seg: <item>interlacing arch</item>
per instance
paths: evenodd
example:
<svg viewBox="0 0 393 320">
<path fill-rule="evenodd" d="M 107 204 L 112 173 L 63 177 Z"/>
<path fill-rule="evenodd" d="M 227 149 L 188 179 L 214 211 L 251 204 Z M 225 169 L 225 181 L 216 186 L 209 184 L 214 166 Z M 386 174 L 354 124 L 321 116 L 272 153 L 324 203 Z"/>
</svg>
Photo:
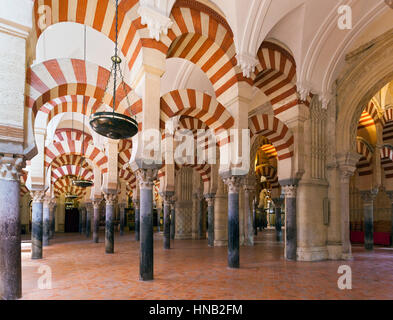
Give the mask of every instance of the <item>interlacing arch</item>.
<svg viewBox="0 0 393 320">
<path fill-rule="evenodd" d="M 50 115 L 54 109 L 61 104 L 63 112 L 77 112 L 75 102 L 83 102 L 83 96 L 94 98 L 95 102 L 88 106 L 91 106 L 90 112 L 86 111 L 86 115 L 93 113 L 99 108 L 102 102 L 111 107 L 113 97 L 108 91 L 105 93 L 106 86 L 110 71 L 96 64 L 82 60 L 64 58 L 62 59 L 54 59 L 43 62 L 28 68 L 27 72 L 26 89 L 26 106 L 32 109 L 35 117 L 39 111 Z M 129 115 L 133 114 L 136 115 L 142 111 L 142 101 L 128 85 L 118 83 L 116 94 L 116 104 L 115 108 L 118 113 Z M 82 99 L 68 98 L 60 99 L 67 96 L 82 96 Z M 128 109 L 128 101 L 131 105 Z M 81 109 L 82 105 L 78 108 Z"/>
<path fill-rule="evenodd" d="M 296 63 L 292 55 L 285 49 L 271 42 L 266 41 L 262 43 L 257 55 L 259 61 L 255 71 L 255 78 L 254 82 L 255 86 L 262 90 L 269 99 L 273 108 L 274 114 L 277 115 L 299 104 L 304 104 L 309 107 L 311 100 L 311 95 L 307 96 L 306 101 L 301 101 L 297 92 L 296 79 Z"/>
<path fill-rule="evenodd" d="M 261 176 L 265 177 L 268 183 L 269 183 L 270 189 L 278 189 L 280 186 L 278 182 L 277 170 L 278 169 L 272 166 L 263 166 L 257 169 L 257 173 Z"/>
<path fill-rule="evenodd" d="M 71 140 L 77 140 L 81 141 L 84 135 L 84 140 L 86 143 L 90 143 L 93 139 L 89 134 L 80 130 L 76 129 L 64 128 L 60 128 L 62 129 L 57 129 L 54 136 L 53 141 L 56 142 Z"/>
<path fill-rule="evenodd" d="M 358 172 L 359 176 L 367 176 L 372 175 L 373 171 L 371 166 L 373 153 L 374 151 L 367 141 L 362 138 L 358 137 L 356 142 L 357 152 L 359 154 L 362 156 L 359 161 L 357 165 Z"/>
<path fill-rule="evenodd" d="M 251 134 L 252 141 L 251 145 L 258 135 L 262 135 L 267 138 L 270 142 L 275 148 L 277 152 L 277 156 L 278 160 L 282 160 L 294 157 L 293 156 L 294 138 L 292 133 L 286 125 L 276 118 L 272 116 L 265 114 L 260 115 L 255 115 L 249 119 L 249 127 Z"/>
<path fill-rule="evenodd" d="M 383 139 L 384 143 L 388 143 L 392 142 L 393 138 L 393 108 L 389 108 L 384 112 L 383 117 Z"/>
<path fill-rule="evenodd" d="M 358 130 L 366 128 L 376 124 L 380 122 L 380 119 L 378 110 L 374 104 L 373 102 L 370 102 L 364 110 L 360 118 L 358 126 Z"/>
<path fill-rule="evenodd" d="M 129 162 L 131 158 L 132 146 L 132 141 L 130 140 L 122 140 L 119 142 L 118 153 L 118 170 L 123 169 L 124 166 Z"/>
<path fill-rule="evenodd" d="M 205 73 L 212 83 L 217 98 L 235 85 L 238 81 L 246 81 L 252 84 L 252 80 L 244 78 L 241 70 L 237 65 L 235 45 L 233 39 L 233 33 L 225 19 L 210 8 L 202 4 L 195 1 L 177 1 L 172 10 L 170 17 L 174 23 L 167 36 L 162 36 L 161 40 L 167 48 L 167 58 L 177 57 L 185 59 L 199 66 Z"/>
<path fill-rule="evenodd" d="M 59 167 L 70 165 L 73 165 L 78 166 L 84 168 L 88 168 L 89 164 L 83 159 L 85 158 L 80 155 L 74 154 L 64 154 L 57 157 L 53 160 L 51 165 L 52 169 L 53 170 Z"/>
</svg>

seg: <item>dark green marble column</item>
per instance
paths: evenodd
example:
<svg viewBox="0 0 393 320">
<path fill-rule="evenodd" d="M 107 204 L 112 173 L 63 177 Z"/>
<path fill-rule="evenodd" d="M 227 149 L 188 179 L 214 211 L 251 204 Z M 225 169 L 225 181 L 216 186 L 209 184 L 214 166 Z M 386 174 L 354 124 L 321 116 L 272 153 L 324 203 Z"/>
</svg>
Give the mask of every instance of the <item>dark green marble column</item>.
<svg viewBox="0 0 393 320">
<path fill-rule="evenodd" d="M 163 235 L 164 249 L 170 249 L 170 242 L 171 236 L 170 238 L 171 228 L 171 221 L 170 217 L 171 213 L 171 201 L 174 194 L 174 192 L 162 192 L 161 196 L 163 200 L 163 209 L 164 213 L 163 222 L 163 228 L 164 230 Z"/>
<path fill-rule="evenodd" d="M 114 208 L 117 196 L 117 194 L 115 193 L 105 193 L 104 195 L 106 203 L 106 210 L 105 231 L 105 252 L 108 254 L 113 254 L 114 252 Z"/>
<path fill-rule="evenodd" d="M 285 223 L 286 231 L 286 244 L 285 248 L 286 252 L 286 259 L 291 260 L 297 260 L 297 235 L 296 212 L 296 207 L 297 185 L 286 185 L 282 186 L 285 194 L 286 225 Z"/>
<path fill-rule="evenodd" d="M 0 156 L 0 164 L 2 167 L 2 175 L 0 175 L 0 300 L 16 300 L 22 296 L 22 283 L 21 260 L 21 241 L 20 204 L 20 174 L 23 163 L 22 159 L 4 156 Z"/>
<path fill-rule="evenodd" d="M 284 198 L 275 198 L 273 200 L 275 207 L 275 221 L 276 237 L 276 241 L 281 242 L 282 240 L 282 225 L 281 216 L 282 212 L 281 207 L 284 201 Z"/>
<path fill-rule="evenodd" d="M 42 243 L 44 247 L 47 246 L 49 246 L 50 232 L 50 199 L 45 199 L 43 205 L 43 241 Z"/>
<path fill-rule="evenodd" d="M 43 203 L 45 195 L 45 191 L 32 191 L 31 194 L 33 199 L 32 206 L 32 231 L 31 235 L 32 247 L 32 252 L 31 259 L 42 259 L 43 255 L 42 253 L 43 233 Z"/>
<path fill-rule="evenodd" d="M 215 194 L 209 194 L 205 195 L 205 197 L 206 200 L 208 205 L 208 246 L 213 247 L 214 247 L 214 208 Z"/>
<path fill-rule="evenodd" d="M 99 235 L 100 217 L 100 207 L 101 199 L 94 199 L 92 203 L 93 205 L 93 241 L 94 243 L 98 243 L 99 241 Z"/>
</svg>

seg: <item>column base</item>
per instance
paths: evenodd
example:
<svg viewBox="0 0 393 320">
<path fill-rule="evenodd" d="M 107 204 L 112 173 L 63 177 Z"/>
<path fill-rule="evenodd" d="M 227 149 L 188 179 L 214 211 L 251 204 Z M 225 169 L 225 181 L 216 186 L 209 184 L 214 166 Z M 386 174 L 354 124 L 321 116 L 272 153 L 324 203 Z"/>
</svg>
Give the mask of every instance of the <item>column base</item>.
<svg viewBox="0 0 393 320">
<path fill-rule="evenodd" d="M 327 260 L 329 255 L 327 247 L 323 246 L 324 247 L 298 247 L 297 250 L 297 261 L 311 262 L 312 261 L 320 261 Z"/>
<path fill-rule="evenodd" d="M 327 247 L 328 251 L 328 259 L 331 260 L 341 260 L 342 258 L 342 245 L 340 244 L 329 245 L 328 243 Z"/>
</svg>

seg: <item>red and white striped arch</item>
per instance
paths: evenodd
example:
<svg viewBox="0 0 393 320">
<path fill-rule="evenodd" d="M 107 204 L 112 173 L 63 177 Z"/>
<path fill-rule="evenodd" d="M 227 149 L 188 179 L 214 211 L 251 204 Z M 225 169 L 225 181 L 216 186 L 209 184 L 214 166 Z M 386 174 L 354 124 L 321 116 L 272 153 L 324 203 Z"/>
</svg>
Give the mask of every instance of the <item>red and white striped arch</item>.
<svg viewBox="0 0 393 320">
<path fill-rule="evenodd" d="M 390 148 L 386 146 L 385 147 L 381 149 L 381 164 L 384 170 L 386 179 L 392 179 L 393 177 L 393 147 Z"/>
<path fill-rule="evenodd" d="M 251 85 L 253 81 L 244 78 L 241 70 L 237 65 L 235 43 L 234 45 L 233 34 L 225 19 L 210 8 L 196 1 L 177 1 L 173 8 L 170 16 L 174 23 L 167 36 L 162 36 L 161 40 L 168 49 L 167 58 L 176 57 L 186 59 L 199 66 L 205 73 L 212 83 L 217 98 L 235 85 L 238 81 L 248 81 Z"/>
<path fill-rule="evenodd" d="M 123 169 L 124 165 L 129 162 L 131 158 L 132 146 L 132 141 L 130 140 L 122 140 L 119 142 L 118 153 L 118 167 L 120 169 L 118 170 Z"/>
<path fill-rule="evenodd" d="M 270 42 L 263 42 L 257 54 L 259 62 L 255 71 L 256 76 L 254 82 L 255 86 L 262 90 L 269 99 L 272 105 L 275 116 L 301 103 L 310 106 L 311 96 L 307 96 L 307 101 L 302 102 L 299 98 L 296 85 L 296 64 L 294 59 L 290 53 L 282 47 Z"/>
<path fill-rule="evenodd" d="M 35 65 L 28 69 L 27 73 L 26 90 L 27 95 L 26 100 L 26 105 L 30 108 L 32 108 L 35 115 L 40 111 L 49 114 L 57 105 L 66 103 L 59 98 L 67 96 L 86 96 L 96 99 L 95 103 L 91 106 L 90 113 L 94 113 L 101 105 L 100 101 L 111 107 L 113 96 L 107 91 L 104 97 L 105 90 L 110 71 L 96 64 L 77 59 L 65 59 L 54 59 Z M 132 90 L 127 84 L 125 86 L 118 84 L 116 95 L 117 96 L 116 111 L 127 115 L 140 113 L 142 107 L 142 101 Z M 70 104 L 71 101 L 67 101 L 67 108 Z M 67 111 L 73 110 L 76 113 L 76 109 L 67 109 Z M 130 103 L 130 108 L 128 108 L 128 100 Z M 82 102 L 80 99 L 76 101 Z"/>
<path fill-rule="evenodd" d="M 82 141 L 84 134 L 84 140 L 87 144 L 93 140 L 91 136 L 87 133 L 77 129 L 62 128 L 56 130 L 54 138 L 54 142 L 58 142 L 62 141 L 73 140 Z"/>
<path fill-rule="evenodd" d="M 91 160 L 101 171 L 102 173 L 106 173 L 108 170 L 108 159 L 106 155 L 102 151 L 95 147 L 89 144 L 84 143 L 84 154 L 83 151 L 83 146 L 81 141 L 67 140 L 53 143 L 45 149 L 45 166 L 49 167 L 54 160 L 59 157 L 63 155 L 70 154 L 74 154 L 82 156 L 84 155 L 87 159 Z"/>
<path fill-rule="evenodd" d="M 102 33 L 114 42 L 115 40 L 115 5 L 114 1 L 108 0 L 35 0 L 34 7 L 34 19 L 37 40 L 44 30 L 51 25 L 62 22 L 73 22 L 86 25 Z M 129 67 L 131 70 L 133 63 L 139 54 L 143 45 L 148 47 L 152 43 L 151 39 L 141 39 L 139 32 L 147 27 L 140 24 L 140 17 L 136 14 L 140 4 L 138 0 L 121 0 L 119 6 L 119 36 L 118 41 L 120 50 L 129 62 Z M 38 9 L 42 5 L 47 5 L 49 16 L 46 20 L 43 30 L 39 24 L 40 18 Z"/>
<path fill-rule="evenodd" d="M 201 121 L 215 133 L 222 129 L 227 130 L 233 127 L 234 123 L 234 119 L 226 109 L 214 98 L 209 95 L 197 91 L 192 89 L 183 89 L 170 92 L 161 97 L 161 110 L 160 123 L 161 129 L 164 129 L 166 121 L 175 116 L 182 115 L 196 118 Z"/>
<path fill-rule="evenodd" d="M 51 179 L 52 183 L 56 183 L 54 182 L 64 176 L 70 176 L 68 175 L 82 177 L 83 179 L 90 180 L 94 180 L 94 175 L 91 169 L 85 168 L 79 167 L 81 166 L 69 165 L 65 165 L 67 166 L 58 167 L 52 170 L 52 174 Z"/>
<path fill-rule="evenodd" d="M 383 123 L 383 139 L 384 143 L 389 143 L 393 142 L 393 108 L 390 108 L 385 111 L 382 119 Z"/>
<path fill-rule="evenodd" d="M 271 141 L 269 142 L 276 148 L 278 160 L 282 160 L 292 158 L 293 154 L 294 142 L 294 138 L 292 133 L 286 125 L 279 120 L 273 116 L 264 114 L 260 115 L 255 115 L 249 119 L 249 128 L 251 132 L 251 139 L 252 137 L 251 146 L 258 135 L 262 135 Z"/>
<path fill-rule="evenodd" d="M 367 144 L 362 140 L 358 139 L 356 142 L 357 152 L 359 154 L 362 156 L 359 160 L 357 167 L 359 176 L 367 176 L 372 175 L 373 171 L 371 166 L 372 162 L 372 158 L 373 152 Z"/>
<path fill-rule="evenodd" d="M 89 168 L 89 164 L 85 161 L 84 161 L 82 156 L 81 155 L 73 154 L 64 154 L 55 158 L 52 162 L 52 170 L 56 169 L 56 168 L 69 165 L 73 165 L 85 168 Z"/>
<path fill-rule="evenodd" d="M 280 186 L 278 182 L 277 169 L 272 166 L 264 166 L 258 168 L 256 173 L 266 178 L 269 183 L 271 189 L 278 189 Z"/>
<path fill-rule="evenodd" d="M 373 102 L 370 102 L 364 110 L 360 118 L 358 126 L 358 130 L 359 130 L 375 125 L 380 121 L 379 117 L 379 113 L 377 108 L 374 104 Z"/>
<path fill-rule="evenodd" d="M 67 194 L 68 193 L 76 195 L 79 197 L 84 197 L 86 193 L 87 189 L 73 186 L 72 182 L 75 177 L 76 176 L 64 176 L 59 179 L 53 184 L 54 189 L 54 193 L 57 197 L 63 194 Z"/>
</svg>

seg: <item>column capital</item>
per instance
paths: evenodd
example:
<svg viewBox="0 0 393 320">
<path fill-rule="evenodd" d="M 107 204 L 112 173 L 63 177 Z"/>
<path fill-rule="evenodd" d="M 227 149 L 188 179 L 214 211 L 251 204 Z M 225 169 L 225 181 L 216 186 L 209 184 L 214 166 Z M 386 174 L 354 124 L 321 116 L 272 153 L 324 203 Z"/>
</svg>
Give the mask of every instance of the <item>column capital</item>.
<svg viewBox="0 0 393 320">
<path fill-rule="evenodd" d="M 103 200 L 101 199 L 94 199 L 93 198 L 92 203 L 94 209 L 99 209 L 101 201 Z"/>
<path fill-rule="evenodd" d="M 375 188 L 375 189 L 363 191 L 360 191 L 360 195 L 363 201 L 363 202 L 368 203 L 372 203 L 375 199 L 378 193 L 378 189 Z"/>
<path fill-rule="evenodd" d="M 172 27 L 173 21 L 165 15 L 150 7 L 143 4 L 138 8 L 138 13 L 141 17 L 141 25 L 147 25 L 149 32 L 150 38 L 157 40 L 155 41 L 160 41 L 161 34 L 168 35 L 168 29 Z"/>
<path fill-rule="evenodd" d="M 199 201 L 203 199 L 204 197 L 202 193 L 197 192 L 193 194 L 194 198 Z"/>
<path fill-rule="evenodd" d="M 209 207 L 214 206 L 215 198 L 215 194 L 213 193 L 209 193 L 211 194 L 205 194 L 204 196 L 206 200 Z"/>
<path fill-rule="evenodd" d="M 139 184 L 141 190 L 142 189 L 152 189 L 154 184 L 154 180 L 156 179 L 158 171 L 158 169 L 139 169 L 134 172 Z"/>
<path fill-rule="evenodd" d="M 231 193 L 234 194 L 239 193 L 240 188 L 244 178 L 244 176 L 233 176 L 235 175 L 224 178 L 223 177 L 223 181 L 228 187 L 228 193 L 231 194 Z"/>
<path fill-rule="evenodd" d="M 340 174 L 340 179 L 342 183 L 349 183 L 349 180 L 356 170 L 356 165 L 361 157 L 361 155 L 353 152 L 348 152 L 346 153 L 339 154 L 336 156 Z"/>
<path fill-rule="evenodd" d="M 43 203 L 45 198 L 45 195 L 46 191 L 44 190 L 35 190 L 30 192 L 31 198 L 32 196 L 33 203 Z"/>
<path fill-rule="evenodd" d="M 172 197 L 174 196 L 174 192 L 169 192 L 165 191 L 167 192 L 161 192 L 160 195 L 162 198 L 165 206 L 166 205 L 170 205 L 172 201 Z"/>
<path fill-rule="evenodd" d="M 25 161 L 23 157 L 15 157 L 14 155 L 10 154 L 0 154 L 0 179 L 4 180 L 13 181 L 19 181 L 20 177 L 22 173 L 22 168 L 25 167 Z"/>
<path fill-rule="evenodd" d="M 106 202 L 106 205 L 114 205 L 117 199 L 117 194 L 111 193 L 104 193 L 104 197 Z"/>
<path fill-rule="evenodd" d="M 297 185 L 285 185 L 287 186 L 282 186 L 285 196 L 285 198 L 296 198 L 297 194 Z"/>
</svg>

